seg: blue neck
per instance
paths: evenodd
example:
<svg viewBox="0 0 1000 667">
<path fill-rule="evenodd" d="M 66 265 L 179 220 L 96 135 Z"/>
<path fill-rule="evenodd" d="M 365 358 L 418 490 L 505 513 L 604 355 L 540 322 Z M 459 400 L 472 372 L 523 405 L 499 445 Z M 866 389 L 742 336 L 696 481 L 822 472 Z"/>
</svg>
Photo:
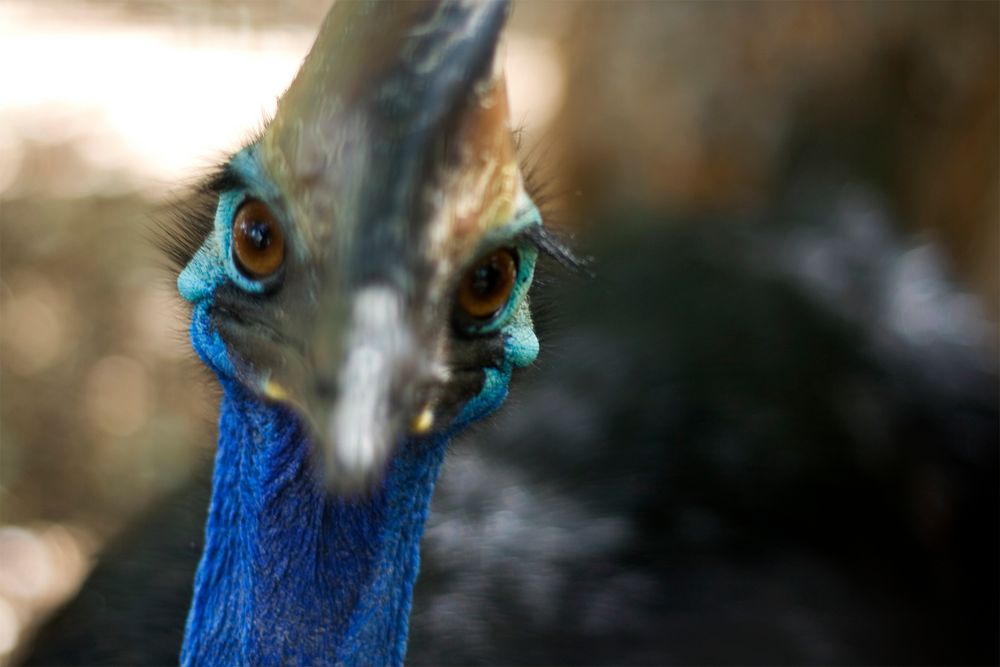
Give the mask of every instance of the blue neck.
<svg viewBox="0 0 1000 667">
<path fill-rule="evenodd" d="M 406 442 L 392 462 L 383 485 L 367 499 L 341 500 L 329 497 L 311 474 L 310 445 L 293 414 L 286 408 L 261 402 L 232 381 L 223 381 L 224 394 L 220 418 L 220 432 L 204 553 L 198 569 L 181 657 L 181 665 L 401 664 L 405 653 L 410 605 L 419 562 L 419 544 L 447 439 Z"/>
</svg>

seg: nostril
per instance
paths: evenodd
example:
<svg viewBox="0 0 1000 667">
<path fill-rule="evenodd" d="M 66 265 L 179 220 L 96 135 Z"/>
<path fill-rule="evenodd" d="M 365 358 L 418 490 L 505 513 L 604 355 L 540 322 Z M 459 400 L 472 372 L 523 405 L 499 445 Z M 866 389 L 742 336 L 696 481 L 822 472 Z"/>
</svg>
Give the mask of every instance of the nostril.
<svg viewBox="0 0 1000 667">
<path fill-rule="evenodd" d="M 314 386 L 314 390 L 317 398 L 324 399 L 333 399 L 337 393 L 337 383 L 335 379 L 329 378 L 316 378 Z"/>
</svg>

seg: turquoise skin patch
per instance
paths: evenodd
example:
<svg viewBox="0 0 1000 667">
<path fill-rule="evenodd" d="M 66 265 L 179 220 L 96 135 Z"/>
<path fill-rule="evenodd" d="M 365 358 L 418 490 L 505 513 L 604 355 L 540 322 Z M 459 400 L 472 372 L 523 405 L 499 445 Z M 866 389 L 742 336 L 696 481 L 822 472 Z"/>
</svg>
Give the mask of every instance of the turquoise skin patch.
<svg viewBox="0 0 1000 667">
<path fill-rule="evenodd" d="M 512 294 L 506 306 L 490 323 L 470 330 L 472 334 L 486 334 L 500 330 L 504 343 L 504 357 L 500 367 L 484 367 L 485 379 L 480 393 L 466 403 L 452 427 L 457 430 L 484 417 L 497 409 L 506 398 L 513 369 L 527 366 L 534 362 L 539 352 L 539 343 L 533 327 L 528 298 L 528 292 L 532 282 L 538 254 L 537 248 L 529 242 L 520 242 L 518 246 L 518 272 Z M 514 222 L 502 230 L 502 237 L 485 238 L 484 244 L 493 247 L 502 244 L 502 240 L 518 235 L 532 225 L 541 224 L 541 216 L 534 204 L 529 201 L 529 205 L 522 208 Z"/>
<path fill-rule="evenodd" d="M 537 357 L 539 350 L 539 344 L 532 325 L 526 298 L 517 309 L 516 314 L 508 326 L 503 329 L 504 343 L 504 359 L 500 367 L 488 367 L 483 369 L 485 377 L 482 389 L 476 396 L 467 402 L 449 430 L 457 431 L 495 411 L 507 397 L 511 376 L 514 369 L 530 365 Z"/>
<path fill-rule="evenodd" d="M 209 299 L 219 285 L 228 280 L 249 293 L 258 294 L 265 291 L 267 283 L 247 278 L 236 266 L 232 254 L 232 224 L 237 211 L 248 198 L 263 200 L 280 219 L 279 197 L 276 189 L 266 177 L 256 155 L 256 146 L 251 146 L 237 153 L 230 162 L 229 167 L 241 176 L 248 187 L 221 193 L 215 215 L 213 230 L 191 260 L 178 277 L 177 285 L 180 295 L 189 302 L 194 303 Z"/>
</svg>

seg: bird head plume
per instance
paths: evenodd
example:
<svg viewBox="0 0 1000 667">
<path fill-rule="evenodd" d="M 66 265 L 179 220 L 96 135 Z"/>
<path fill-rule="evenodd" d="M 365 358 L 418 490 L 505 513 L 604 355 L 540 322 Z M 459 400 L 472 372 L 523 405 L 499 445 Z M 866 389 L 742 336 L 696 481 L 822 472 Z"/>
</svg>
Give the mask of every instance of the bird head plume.
<svg viewBox="0 0 1000 667">
<path fill-rule="evenodd" d="M 217 200 L 210 226 L 190 222 L 199 240 L 185 253 L 182 233 L 172 253 L 184 260 L 177 282 L 180 294 L 193 305 L 191 331 L 193 346 L 224 383 L 233 383 L 265 400 L 284 403 L 296 410 L 312 435 L 327 485 L 336 492 L 361 491 L 379 478 L 393 452 L 403 442 L 449 432 L 494 410 L 505 397 L 512 370 L 532 362 L 538 350 L 527 299 L 538 251 L 559 255 L 565 251 L 543 230 L 540 213 L 525 188 L 510 127 L 500 44 L 508 3 L 455 0 L 399 3 L 339 0 L 325 19 L 313 48 L 260 136 L 232 156 L 203 189 Z"/>
</svg>

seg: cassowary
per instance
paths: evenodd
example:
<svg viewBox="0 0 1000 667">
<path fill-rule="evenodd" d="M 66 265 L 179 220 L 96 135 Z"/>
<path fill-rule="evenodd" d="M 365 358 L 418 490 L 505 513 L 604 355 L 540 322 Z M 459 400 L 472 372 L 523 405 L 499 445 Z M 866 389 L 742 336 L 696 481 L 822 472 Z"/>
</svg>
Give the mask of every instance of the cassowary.
<svg viewBox="0 0 1000 667">
<path fill-rule="evenodd" d="M 733 664 L 988 663 L 996 661 L 997 390 L 995 365 L 944 336 L 913 340 L 888 330 L 871 314 L 893 299 L 908 260 L 905 245 L 871 220 L 878 216 L 840 188 L 795 191 L 762 221 L 695 220 L 670 227 L 661 213 L 641 225 L 637 211 L 615 212 L 597 225 L 608 232 L 591 240 L 597 279 L 553 285 L 548 294 L 562 326 L 529 317 L 516 278 L 507 302 L 519 307 L 495 335 L 468 318 L 469 289 L 505 272 L 493 253 L 513 251 L 517 273 L 538 249 L 562 255 L 539 225 L 484 232 L 482 249 L 465 259 L 411 255 L 420 243 L 393 245 L 393 235 L 341 239 L 340 258 L 359 242 L 409 280 L 427 321 L 410 325 L 410 340 L 424 364 L 445 353 L 450 383 L 430 386 L 431 400 L 404 395 L 384 408 L 402 430 L 432 432 L 397 447 L 341 449 L 319 400 L 302 398 L 308 374 L 335 367 L 341 375 L 324 390 L 336 394 L 349 352 L 294 367 L 295 354 L 277 356 L 274 319 L 292 327 L 306 299 L 317 327 L 330 327 L 346 349 L 358 322 L 372 325 L 366 337 L 384 359 L 400 358 L 401 341 L 383 339 L 356 304 L 327 309 L 295 272 L 301 233 L 277 206 L 250 210 L 249 247 L 269 250 L 281 230 L 285 265 L 263 279 L 209 260 L 230 225 L 218 225 L 219 211 L 243 211 L 228 192 L 254 185 L 253 156 L 267 146 L 270 129 L 205 192 L 215 207 L 181 257 L 183 293 L 197 297 L 204 276 L 221 282 L 208 302 L 194 303 L 192 332 L 197 349 L 218 372 L 219 359 L 233 361 L 233 373 L 222 372 L 225 396 L 209 526 L 185 641 L 182 636 L 210 493 L 207 479 L 193 479 L 112 546 L 83 591 L 38 638 L 32 664 L 165 664 L 212 649 L 210 660 L 380 664 L 400 659 L 419 531 L 393 533 L 388 524 L 406 525 L 390 503 L 422 460 L 440 463 L 444 435 L 487 408 L 512 368 L 532 355 L 530 320 L 551 340 L 542 361 L 494 423 L 453 444 L 423 542 L 421 577 L 415 588 L 408 662 L 416 664 Z M 345 200 L 342 182 L 332 203 L 306 187 L 296 206 L 331 206 L 340 211 L 393 209 L 381 177 L 419 192 L 404 164 L 370 158 L 350 193 L 378 198 Z M 458 97 L 440 135 L 412 153 L 396 144 L 392 156 L 420 155 L 430 175 L 469 145 L 460 128 L 497 128 Z M 225 517 L 246 528 L 232 539 L 273 538 L 286 549 L 274 558 L 228 556 Z M 842 293 L 822 290 L 795 260 L 821 255 L 846 294 L 864 294 L 872 307 L 853 312 Z M 353 564 L 325 578 L 373 585 L 302 588 L 333 548 Z M 234 593 L 249 611 L 221 619 L 211 611 L 226 573 L 243 577 Z M 290 439 L 289 456 L 269 466 L 255 455 L 299 428 L 316 436 Z M 436 309 L 418 296 L 450 265 L 453 282 Z M 220 514 L 220 491 L 236 488 L 258 513 Z M 354 46 L 379 51 L 399 18 L 386 18 Z M 355 539 L 309 552 L 332 518 Z M 274 522 L 262 522 L 263 510 L 302 495 L 313 498 Z M 426 477 L 421 493 L 410 496 L 411 529 L 422 524 L 431 485 Z M 446 211 L 462 189 L 442 191 L 413 210 Z M 335 169 L 348 148 L 317 151 L 316 161 Z M 248 420 L 260 427 L 236 448 L 225 446 Z M 463 31 L 433 33 L 436 41 L 458 48 Z M 292 636 L 300 637 L 284 656 L 239 651 L 270 651 Z M 209 623 L 220 644 L 214 650 L 197 636 Z M 402 264 L 377 251 L 382 243 L 402 249 Z M 373 543 L 399 546 L 398 558 L 386 560 Z M 306 551 L 316 557 L 293 570 L 289 559 Z M 413 107 L 439 102 L 444 85 Z M 436 324 L 445 340 L 420 337 Z M 381 526 L 363 512 L 375 501 Z M 321 147 L 302 130 L 299 146 Z M 213 553 L 229 559 L 225 568 L 211 566 Z M 224 309 L 225 323 L 208 319 L 214 309 Z M 279 637 L 271 646 L 253 645 L 259 637 Z M 388 455 L 380 483 L 378 451 Z M 546 294 L 532 287 L 533 309 Z M 314 456 L 323 474 L 311 482 Z M 323 656 L 328 631 L 338 636 Z M 372 452 L 367 468 L 357 453 Z"/>
<path fill-rule="evenodd" d="M 203 188 L 216 202 L 211 216 L 189 219 L 170 243 L 182 267 L 177 282 L 179 293 L 191 306 L 190 336 L 196 352 L 217 376 L 223 391 L 211 502 L 180 659 L 184 665 L 348 664 L 399 665 L 403 660 L 421 535 L 447 442 L 453 432 L 495 410 L 505 398 L 512 370 L 532 363 L 538 351 L 527 299 L 538 251 L 563 254 L 544 229 L 518 166 L 497 45 L 508 13 L 508 3 L 446 1 L 429 3 L 337 2 L 327 16 L 311 51 L 263 133 L 229 160 Z"/>
<path fill-rule="evenodd" d="M 320 30 L 315 44 L 262 136 L 231 158 L 207 187 L 219 197 L 214 217 L 178 278 L 179 293 L 193 305 L 191 336 L 196 351 L 218 376 L 223 388 L 219 442 L 204 546 L 181 652 L 181 664 L 401 664 L 403 659 L 421 535 L 446 444 L 452 432 L 494 410 L 505 398 L 512 370 L 531 363 L 539 350 L 526 301 L 538 250 L 552 250 L 516 162 L 502 69 L 495 49 L 508 12 L 506 3 L 362 3 L 336 3 Z"/>
</svg>

